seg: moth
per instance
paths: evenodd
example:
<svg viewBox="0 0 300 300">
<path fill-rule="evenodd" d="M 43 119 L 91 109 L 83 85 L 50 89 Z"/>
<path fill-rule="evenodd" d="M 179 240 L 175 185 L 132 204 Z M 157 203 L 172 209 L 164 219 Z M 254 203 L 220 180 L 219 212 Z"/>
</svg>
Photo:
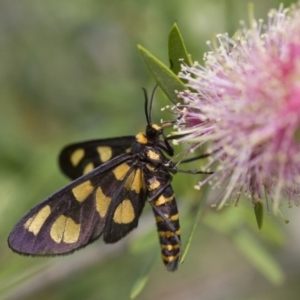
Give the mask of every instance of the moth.
<svg viewBox="0 0 300 300">
<path fill-rule="evenodd" d="M 174 192 L 171 185 L 172 177 L 177 171 L 176 165 L 169 159 L 174 155 L 174 151 L 163 130 L 171 124 L 165 123 L 160 126 L 151 122 L 151 114 L 154 91 L 149 102 L 145 89 L 145 114 L 147 123 L 145 132 L 141 132 L 134 136 L 128 136 L 88 141 L 69 145 L 62 150 L 59 159 L 60 167 L 65 174 L 70 177 L 73 181 L 47 198 L 28 212 L 15 226 L 9 236 L 8 245 L 14 251 L 22 255 L 39 256 L 52 256 L 69 254 L 90 244 L 102 236 L 105 243 L 115 243 L 136 228 L 146 200 L 152 208 L 155 218 L 160 245 L 162 259 L 168 271 L 173 271 L 177 269 L 181 251 L 179 216 Z"/>
</svg>

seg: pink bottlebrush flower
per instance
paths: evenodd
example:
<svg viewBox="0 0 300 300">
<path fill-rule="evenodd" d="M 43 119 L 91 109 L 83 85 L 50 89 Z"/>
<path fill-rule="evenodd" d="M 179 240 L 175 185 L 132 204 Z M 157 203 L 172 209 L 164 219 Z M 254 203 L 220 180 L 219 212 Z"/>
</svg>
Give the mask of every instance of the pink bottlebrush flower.
<svg viewBox="0 0 300 300">
<path fill-rule="evenodd" d="M 198 184 L 201 186 L 209 181 L 214 187 L 225 186 L 218 204 L 222 206 L 227 200 L 238 199 L 241 193 L 248 195 L 255 202 L 271 198 L 276 212 L 282 199 L 286 199 L 291 206 L 292 202 L 298 205 L 300 196 L 300 3 L 288 9 L 270 10 L 267 24 L 253 20 L 249 29 L 244 25 L 237 38 L 231 39 L 225 34 L 217 35 L 219 47 L 205 54 L 205 66 L 196 63 L 191 67 L 184 65 L 179 76 L 188 81 L 187 86 L 192 90 L 178 94 L 184 103 L 175 107 L 180 116 L 178 123 L 178 132 L 187 136 L 180 139 L 181 143 L 193 143 L 193 148 L 206 146 L 212 155 L 206 167 L 216 172 Z"/>
</svg>

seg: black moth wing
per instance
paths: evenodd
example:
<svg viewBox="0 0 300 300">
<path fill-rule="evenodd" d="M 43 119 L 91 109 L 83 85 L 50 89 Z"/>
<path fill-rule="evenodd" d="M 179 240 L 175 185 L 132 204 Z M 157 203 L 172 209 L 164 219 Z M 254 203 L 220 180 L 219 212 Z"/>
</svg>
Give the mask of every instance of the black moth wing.
<svg viewBox="0 0 300 300">
<path fill-rule="evenodd" d="M 60 154 L 59 159 L 59 164 L 61 169 L 63 173 L 73 180 L 91 171 L 95 168 L 112 159 L 124 153 L 127 153 L 131 151 L 131 146 L 136 140 L 134 136 L 126 136 L 120 137 L 113 138 L 92 140 L 78 143 L 71 144 L 63 148 Z"/>
<path fill-rule="evenodd" d="M 145 193 L 141 168 L 131 165 L 131 155 L 125 154 L 119 156 L 72 182 L 46 199 L 31 210 L 19 221 L 12 231 L 8 239 L 9 246 L 14 251 L 24 255 L 58 255 L 70 253 L 91 243 L 104 233 L 104 240 L 110 243 L 118 241 L 138 225 L 138 220 L 145 202 Z"/>
</svg>

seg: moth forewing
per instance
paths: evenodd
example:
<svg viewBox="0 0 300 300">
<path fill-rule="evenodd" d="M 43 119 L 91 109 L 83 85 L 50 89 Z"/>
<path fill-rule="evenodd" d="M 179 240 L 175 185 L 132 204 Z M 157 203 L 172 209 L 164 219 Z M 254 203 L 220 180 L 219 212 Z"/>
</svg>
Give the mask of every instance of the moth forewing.
<svg viewBox="0 0 300 300">
<path fill-rule="evenodd" d="M 12 231 L 8 239 L 8 243 L 11 249 L 19 253 L 26 255 L 56 255 L 69 253 L 83 247 L 97 239 L 103 233 L 103 229 L 106 223 L 108 207 L 113 203 L 116 203 L 121 200 L 121 195 L 126 194 L 124 191 L 125 186 L 122 180 L 114 180 L 114 177 L 113 171 L 119 166 L 130 160 L 130 155 L 124 154 L 114 159 L 72 182 L 46 199 L 27 213 L 17 224 Z"/>
</svg>

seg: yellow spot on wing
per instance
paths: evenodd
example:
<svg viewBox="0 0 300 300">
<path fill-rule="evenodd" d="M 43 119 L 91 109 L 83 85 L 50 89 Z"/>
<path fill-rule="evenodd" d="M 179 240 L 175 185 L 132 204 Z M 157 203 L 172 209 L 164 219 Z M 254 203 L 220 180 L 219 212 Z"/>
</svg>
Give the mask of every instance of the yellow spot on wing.
<svg viewBox="0 0 300 300">
<path fill-rule="evenodd" d="M 84 149 L 77 149 L 77 150 L 73 152 L 70 158 L 71 162 L 74 167 L 77 166 L 80 161 L 83 157 L 85 153 Z"/>
<path fill-rule="evenodd" d="M 111 147 L 105 146 L 100 146 L 96 148 L 98 149 L 97 150 L 100 157 L 101 162 L 105 162 L 111 159 L 112 155 L 112 151 Z"/>
<path fill-rule="evenodd" d="M 86 174 L 90 172 L 94 169 L 94 164 L 90 162 L 91 163 L 88 163 L 85 167 L 83 171 L 83 174 Z"/>
<path fill-rule="evenodd" d="M 128 164 L 124 163 L 120 165 L 113 170 L 113 172 L 117 180 L 123 180 L 127 173 L 130 168 L 130 166 Z"/>
<path fill-rule="evenodd" d="M 99 186 L 96 192 L 96 208 L 100 216 L 100 217 L 104 217 L 106 214 L 109 206 L 111 202 L 111 198 L 104 195 L 101 188 Z"/>
<path fill-rule="evenodd" d="M 53 224 L 50 231 L 50 235 L 53 240 L 57 243 L 61 243 L 62 242 L 71 244 L 77 242 L 80 234 L 80 224 L 75 223 L 72 219 L 61 214 Z"/>
<path fill-rule="evenodd" d="M 137 193 L 139 193 L 142 188 L 143 184 L 143 182 L 142 173 L 140 168 L 139 168 L 134 171 L 136 172 L 131 172 L 131 173 L 126 180 L 125 187 L 126 189 L 134 191 Z"/>
<path fill-rule="evenodd" d="M 44 223 L 50 214 L 51 213 L 51 209 L 49 205 L 46 205 L 37 213 L 32 217 L 27 220 L 24 225 L 24 228 L 35 235 L 37 235 L 39 232 Z"/>
<path fill-rule="evenodd" d="M 165 197 L 162 195 L 159 196 L 158 199 L 154 200 L 153 203 L 155 206 L 159 206 L 171 201 L 174 200 L 174 193 L 173 195 L 169 197 Z"/>
<path fill-rule="evenodd" d="M 72 189 L 72 192 L 75 198 L 78 202 L 83 202 L 92 192 L 94 188 L 91 183 L 90 181 L 87 181 L 77 186 Z"/>
<path fill-rule="evenodd" d="M 136 170 L 134 179 L 132 183 L 131 190 L 133 190 L 138 193 L 139 193 L 142 188 L 143 185 L 143 181 L 141 169 L 140 168 Z"/>
<path fill-rule="evenodd" d="M 58 217 L 58 218 L 53 224 L 50 231 L 50 235 L 53 240 L 57 243 L 59 243 L 62 241 L 66 224 L 67 217 L 63 215 L 62 215 Z"/>
<path fill-rule="evenodd" d="M 148 150 L 147 152 L 147 156 L 151 159 L 154 160 L 158 160 L 160 159 L 160 155 L 152 150 Z"/>
<path fill-rule="evenodd" d="M 63 240 L 66 243 L 73 243 L 77 242 L 80 234 L 80 224 L 75 223 L 71 218 L 67 218 L 67 221 L 65 230 Z"/>
<path fill-rule="evenodd" d="M 135 214 L 134 209 L 130 200 L 126 199 L 119 204 L 114 213 L 113 219 L 114 221 L 115 222 L 119 224 L 126 224 L 130 223 L 134 220 L 135 216 Z"/>
</svg>

